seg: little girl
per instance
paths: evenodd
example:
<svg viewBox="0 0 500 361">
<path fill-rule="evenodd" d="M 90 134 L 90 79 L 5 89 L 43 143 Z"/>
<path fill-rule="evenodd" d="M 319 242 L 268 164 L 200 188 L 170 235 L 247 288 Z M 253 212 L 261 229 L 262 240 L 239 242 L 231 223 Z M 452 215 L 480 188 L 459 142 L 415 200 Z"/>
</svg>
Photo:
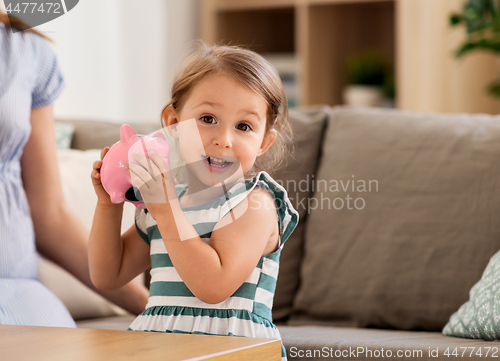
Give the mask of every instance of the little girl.
<svg viewBox="0 0 500 361">
<path fill-rule="evenodd" d="M 137 211 L 135 225 L 120 236 L 120 230 L 123 204 L 113 204 L 100 181 L 101 161 L 95 161 L 91 177 L 98 199 L 89 244 L 91 277 L 97 288 L 112 289 L 120 287 L 148 268 L 152 267 L 149 301 L 145 311 L 130 325 L 130 330 L 191 333 L 269 338 L 281 338 L 273 322 L 271 312 L 282 247 L 296 226 L 299 216 L 291 205 L 285 190 L 263 170 L 275 167 L 283 158 L 286 140 L 290 139 L 286 98 L 279 76 L 270 64 L 256 53 L 237 47 L 200 45 L 179 71 L 172 86 L 172 101 L 163 109 L 162 118 L 172 136 L 178 139 L 181 154 L 187 164 L 187 184 L 174 186 L 169 170 L 163 159 L 151 151 L 147 156 L 136 154 L 129 164 L 130 177 L 141 193 L 146 209 Z M 101 160 L 108 149 L 104 148 L 101 155 Z M 286 358 L 283 345 L 281 357 Z M 203 147 L 195 147 L 198 141 Z"/>
</svg>

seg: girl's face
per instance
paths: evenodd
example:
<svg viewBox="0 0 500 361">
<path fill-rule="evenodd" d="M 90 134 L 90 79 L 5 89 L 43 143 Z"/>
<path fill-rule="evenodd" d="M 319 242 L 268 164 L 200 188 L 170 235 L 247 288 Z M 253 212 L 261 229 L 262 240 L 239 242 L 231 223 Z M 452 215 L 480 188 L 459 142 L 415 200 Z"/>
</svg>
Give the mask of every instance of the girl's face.
<svg viewBox="0 0 500 361">
<path fill-rule="evenodd" d="M 179 123 L 177 127 L 181 153 L 188 166 L 188 171 L 195 175 L 205 186 L 211 186 L 226 180 L 232 175 L 238 174 L 242 176 L 250 170 L 258 156 L 264 153 L 273 142 L 276 137 L 276 130 L 272 129 L 266 133 L 267 104 L 261 96 L 230 77 L 217 74 L 212 74 L 204 77 L 191 89 L 181 110 L 177 112 L 170 107 L 164 114 L 165 121 L 169 126 Z"/>
</svg>

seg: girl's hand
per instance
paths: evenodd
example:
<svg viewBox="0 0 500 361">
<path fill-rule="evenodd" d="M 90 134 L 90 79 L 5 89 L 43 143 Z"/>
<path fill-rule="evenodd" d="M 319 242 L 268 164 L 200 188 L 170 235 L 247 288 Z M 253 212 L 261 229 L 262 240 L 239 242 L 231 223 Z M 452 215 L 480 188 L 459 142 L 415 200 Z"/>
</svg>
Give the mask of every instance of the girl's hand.
<svg viewBox="0 0 500 361">
<path fill-rule="evenodd" d="M 135 187 L 139 189 L 140 193 L 148 211 L 155 220 L 159 214 L 170 212 L 170 202 L 178 200 L 173 180 L 169 168 L 161 156 L 152 150 L 148 152 L 149 157 L 139 153 L 133 154 L 133 158 L 138 163 L 132 162 L 128 163 L 130 177 Z"/>
<path fill-rule="evenodd" d="M 104 157 L 109 150 L 109 147 L 104 147 L 101 152 L 101 160 L 98 160 L 93 163 L 93 169 L 91 173 L 91 177 L 92 183 L 94 187 L 95 192 L 98 198 L 98 203 L 105 206 L 116 205 L 112 203 L 109 195 L 104 188 L 101 182 L 100 171 L 102 165 L 102 161 Z"/>
</svg>

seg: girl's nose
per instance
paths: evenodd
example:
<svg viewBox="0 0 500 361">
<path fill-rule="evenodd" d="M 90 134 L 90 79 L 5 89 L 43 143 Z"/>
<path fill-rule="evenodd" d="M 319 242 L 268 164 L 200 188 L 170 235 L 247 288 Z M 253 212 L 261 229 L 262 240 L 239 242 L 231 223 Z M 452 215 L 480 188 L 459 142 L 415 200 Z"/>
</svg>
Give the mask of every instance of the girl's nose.
<svg viewBox="0 0 500 361">
<path fill-rule="evenodd" d="M 230 136 L 227 131 L 221 131 L 214 135 L 214 137 L 212 143 L 216 146 L 228 149 L 232 147 L 232 144 Z"/>
</svg>

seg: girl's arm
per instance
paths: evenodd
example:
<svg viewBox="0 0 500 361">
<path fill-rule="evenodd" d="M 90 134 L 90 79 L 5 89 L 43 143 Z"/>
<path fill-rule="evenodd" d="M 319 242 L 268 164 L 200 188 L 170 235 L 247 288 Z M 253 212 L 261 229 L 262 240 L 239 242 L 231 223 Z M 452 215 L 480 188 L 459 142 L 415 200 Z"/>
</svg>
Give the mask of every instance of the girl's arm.
<svg viewBox="0 0 500 361">
<path fill-rule="evenodd" d="M 112 203 L 110 198 L 101 183 L 100 172 L 102 161 L 109 148 L 105 147 L 101 153 L 101 160 L 94 162 L 91 178 L 98 199 L 89 238 L 89 257 L 90 273 L 92 281 L 97 288 L 104 290 L 113 290 L 123 286 L 139 274 L 143 272 L 150 266 L 149 247 L 140 236 L 134 226 L 130 228 L 121 236 L 121 226 L 123 211 L 123 203 L 117 204 Z"/>
<path fill-rule="evenodd" d="M 209 245 L 197 237 L 183 241 L 178 236 L 177 227 L 186 229 L 193 228 L 189 221 L 182 211 L 178 202 L 172 201 L 168 211 L 158 214 L 157 221 L 159 229 L 172 262 L 180 276 L 188 288 L 201 300 L 208 303 L 218 303 L 223 301 L 233 294 L 251 274 L 263 254 L 268 254 L 276 250 L 279 242 L 277 213 L 273 199 L 267 191 L 261 188 L 256 188 L 247 196 L 248 204 L 240 203 L 230 212 L 224 216 L 218 224 L 226 224 L 217 228 L 212 232 Z M 235 214 L 237 218 L 233 220 Z"/>
<path fill-rule="evenodd" d="M 147 302 L 148 293 L 146 288 L 138 282 L 132 282 L 119 290 L 111 292 L 104 292 L 97 290 L 91 281 L 89 273 L 87 240 L 88 232 L 76 216 L 68 207 L 63 196 L 57 164 L 54 131 L 53 106 L 51 105 L 32 109 L 31 116 L 32 133 L 25 147 L 21 161 L 23 183 L 29 203 L 35 231 L 37 249 L 41 254 L 63 267 L 90 288 L 98 292 L 108 299 L 132 313 L 137 314 L 143 311 Z"/>
<path fill-rule="evenodd" d="M 95 211 L 94 217 L 89 239 L 89 261 L 90 273 L 93 284 L 99 289 L 104 290 L 115 290 L 123 286 L 129 282 L 139 274 L 145 271 L 150 266 L 149 247 L 143 239 L 139 235 L 134 225 L 129 228 L 122 236 L 120 233 L 123 203 L 119 205 L 118 209 L 114 208 L 107 208 L 98 204 Z"/>
<path fill-rule="evenodd" d="M 162 158 L 154 152 L 149 152 L 150 158 L 137 154 L 133 157 L 140 164 L 130 163 L 131 178 L 135 186 L 139 189 L 150 214 L 156 221 L 170 258 L 179 275 L 191 292 L 201 300 L 208 303 L 218 303 L 223 301 L 236 291 L 252 273 L 262 255 L 274 251 L 278 244 L 278 223 L 276 207 L 270 194 L 262 188 L 254 188 L 247 197 L 247 202 L 242 202 L 235 207 L 219 221 L 211 235 L 209 245 L 202 241 L 182 210 L 175 192 L 175 187 L 168 168 Z"/>
</svg>

